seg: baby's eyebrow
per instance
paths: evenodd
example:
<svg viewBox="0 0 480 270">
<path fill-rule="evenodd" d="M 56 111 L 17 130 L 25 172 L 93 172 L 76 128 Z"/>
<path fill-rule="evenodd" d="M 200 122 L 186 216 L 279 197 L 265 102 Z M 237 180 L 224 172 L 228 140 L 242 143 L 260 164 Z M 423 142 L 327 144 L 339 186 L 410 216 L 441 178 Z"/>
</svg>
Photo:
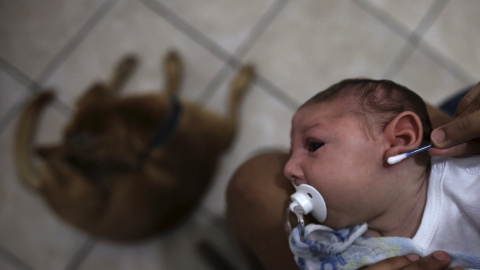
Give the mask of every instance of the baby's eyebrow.
<svg viewBox="0 0 480 270">
<path fill-rule="evenodd" d="M 305 133 L 309 130 L 313 128 L 318 126 L 322 126 L 322 124 L 317 122 L 317 123 L 312 124 L 305 127 L 301 129 L 301 133 Z"/>
</svg>

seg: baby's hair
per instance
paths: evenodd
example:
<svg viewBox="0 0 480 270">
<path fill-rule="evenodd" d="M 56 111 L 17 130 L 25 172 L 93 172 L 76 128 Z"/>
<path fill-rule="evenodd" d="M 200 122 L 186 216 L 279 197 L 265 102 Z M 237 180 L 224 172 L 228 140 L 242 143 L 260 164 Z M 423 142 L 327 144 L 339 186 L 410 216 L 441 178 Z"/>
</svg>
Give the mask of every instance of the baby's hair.
<svg viewBox="0 0 480 270">
<path fill-rule="evenodd" d="M 359 112 L 371 127 L 372 122 L 376 123 L 382 130 L 395 117 L 399 114 L 406 111 L 414 112 L 420 118 L 423 128 L 423 139 L 424 143 L 428 142 L 432 128 L 426 105 L 422 98 L 412 91 L 407 88 L 392 81 L 388 80 L 356 79 L 346 79 L 333 85 L 309 99 L 302 107 L 307 105 L 336 100 L 340 98 L 346 98 L 353 97 L 358 103 L 359 107 L 352 110 Z"/>
</svg>

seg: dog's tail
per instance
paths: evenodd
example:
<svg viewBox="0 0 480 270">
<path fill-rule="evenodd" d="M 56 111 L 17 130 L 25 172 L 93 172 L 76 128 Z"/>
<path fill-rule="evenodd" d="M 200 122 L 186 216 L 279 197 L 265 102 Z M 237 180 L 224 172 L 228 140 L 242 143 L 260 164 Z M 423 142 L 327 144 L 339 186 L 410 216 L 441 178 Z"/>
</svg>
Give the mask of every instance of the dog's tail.
<svg viewBox="0 0 480 270">
<path fill-rule="evenodd" d="M 33 141 L 35 137 L 39 118 L 41 112 L 44 107 L 53 100 L 55 94 L 51 91 L 47 91 L 39 94 L 27 103 L 16 126 L 14 144 L 14 158 L 17 174 L 18 176 L 26 185 L 35 189 L 40 189 L 42 184 L 34 163 L 34 150 Z"/>
</svg>

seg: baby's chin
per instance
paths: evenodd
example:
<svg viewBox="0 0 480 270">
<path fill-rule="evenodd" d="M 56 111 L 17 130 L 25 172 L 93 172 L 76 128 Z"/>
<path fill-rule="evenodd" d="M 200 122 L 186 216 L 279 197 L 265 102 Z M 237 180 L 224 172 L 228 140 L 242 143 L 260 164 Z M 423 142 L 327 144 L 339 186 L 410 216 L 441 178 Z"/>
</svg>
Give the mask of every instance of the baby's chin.
<svg viewBox="0 0 480 270">
<path fill-rule="evenodd" d="M 352 222 L 350 219 L 343 217 L 336 216 L 334 213 L 328 213 L 328 208 L 327 211 L 327 219 L 322 223 L 318 223 L 324 226 L 326 226 L 334 230 L 339 230 L 352 227 L 363 224 L 363 222 Z M 331 214 L 330 216 L 328 215 Z"/>
<path fill-rule="evenodd" d="M 379 231 L 373 230 L 369 228 L 363 235 L 363 236 L 372 237 L 379 237 L 383 236 L 378 232 Z"/>
</svg>

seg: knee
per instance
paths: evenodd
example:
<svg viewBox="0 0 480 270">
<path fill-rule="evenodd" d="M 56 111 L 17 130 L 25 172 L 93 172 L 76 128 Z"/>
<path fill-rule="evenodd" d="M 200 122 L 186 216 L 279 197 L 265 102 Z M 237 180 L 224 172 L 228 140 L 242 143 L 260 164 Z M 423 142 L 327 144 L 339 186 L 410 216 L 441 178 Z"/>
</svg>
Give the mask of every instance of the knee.
<svg viewBox="0 0 480 270">
<path fill-rule="evenodd" d="M 262 194 L 268 192 L 274 187 L 276 179 L 280 179 L 283 178 L 283 167 L 287 159 L 287 155 L 279 152 L 273 152 L 271 153 L 264 153 L 253 156 L 242 164 L 233 175 L 229 183 L 227 190 L 227 203 L 237 203 L 241 202 L 242 204 L 254 202 L 262 198 Z"/>
<path fill-rule="evenodd" d="M 252 204 L 255 199 L 254 193 L 258 192 L 257 190 L 258 186 L 254 185 L 256 181 L 260 181 L 258 174 L 258 166 L 257 164 L 260 160 L 258 155 L 249 159 L 242 164 L 240 166 L 235 172 L 232 177 L 228 185 L 226 195 L 228 211 L 230 212 L 239 207 L 247 207 Z"/>
<path fill-rule="evenodd" d="M 264 213 L 269 214 L 270 210 L 277 209 L 277 204 L 287 200 L 289 195 L 293 188 L 289 181 L 283 176 L 283 168 L 288 158 L 288 154 L 280 152 L 273 152 L 259 154 L 245 161 L 237 170 L 232 177 L 227 189 L 227 216 L 235 218 L 248 218 L 251 213 Z"/>
</svg>

